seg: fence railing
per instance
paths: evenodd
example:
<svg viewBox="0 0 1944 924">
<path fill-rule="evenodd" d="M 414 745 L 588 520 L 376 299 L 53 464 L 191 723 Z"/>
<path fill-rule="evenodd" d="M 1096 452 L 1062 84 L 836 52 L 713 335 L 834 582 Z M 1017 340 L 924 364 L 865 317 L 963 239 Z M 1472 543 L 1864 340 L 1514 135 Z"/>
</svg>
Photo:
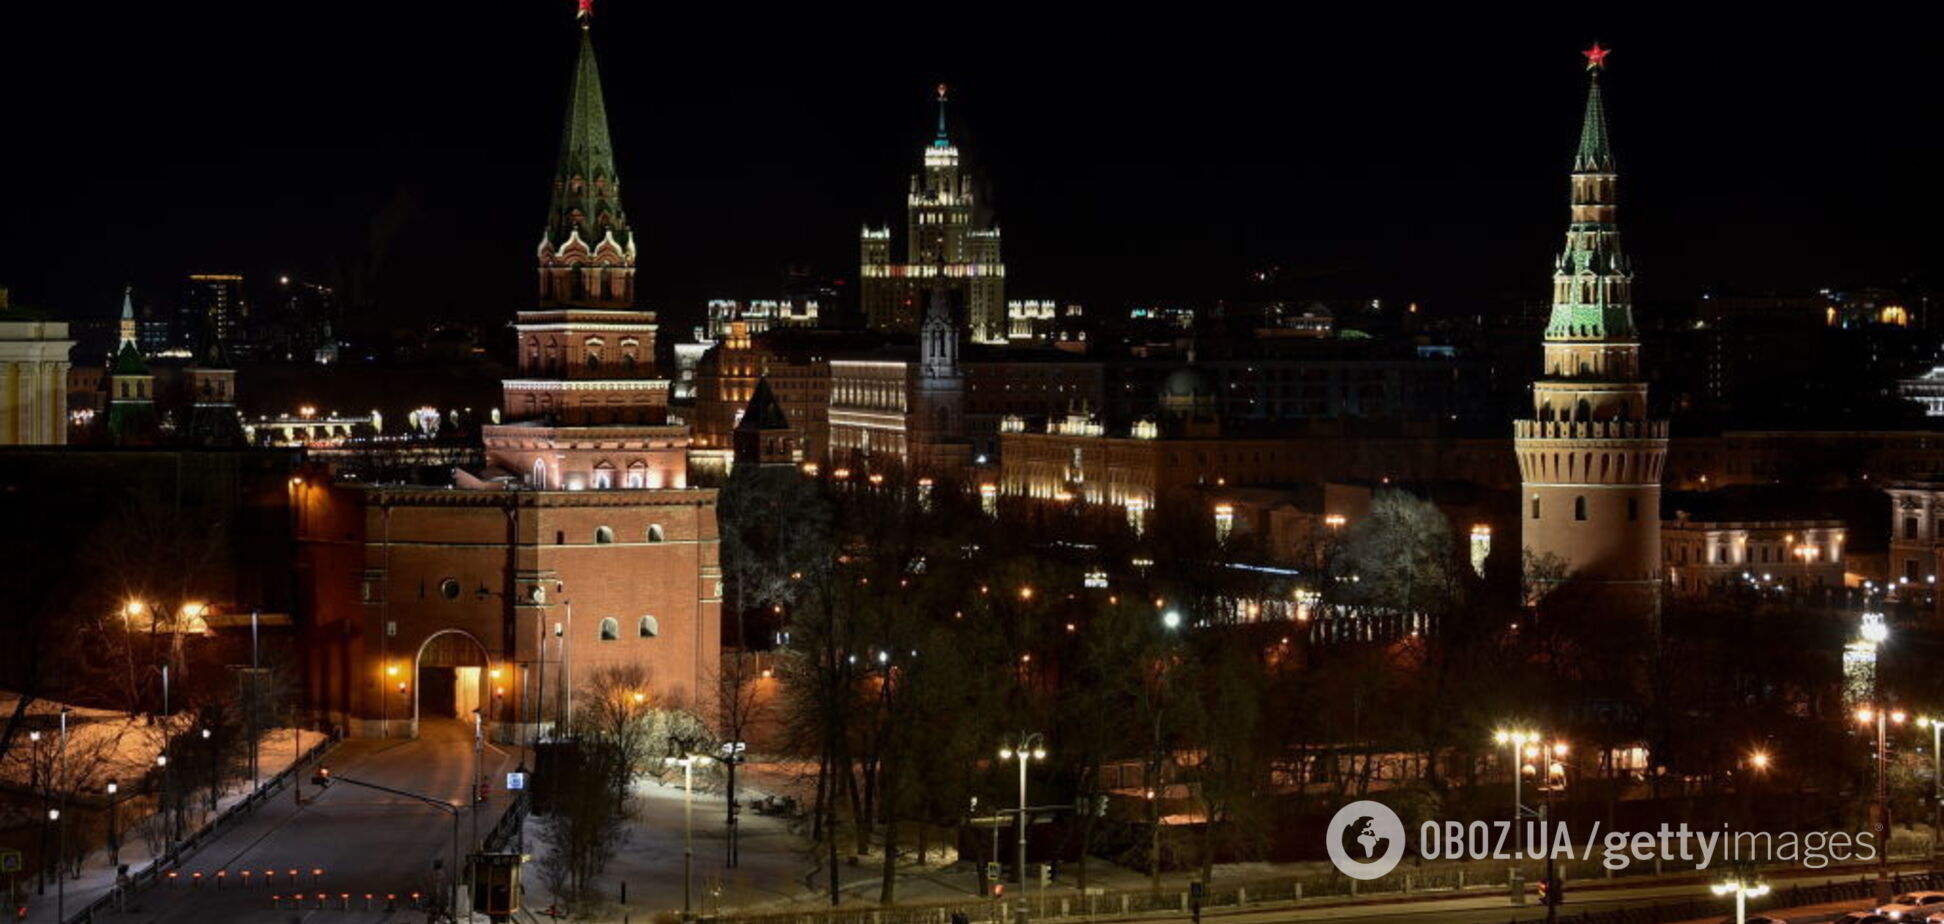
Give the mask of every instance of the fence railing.
<svg viewBox="0 0 1944 924">
<path fill-rule="evenodd" d="M 168 870 L 179 868 L 182 862 L 245 818 L 295 780 L 307 765 L 314 763 L 338 741 L 335 737 L 326 737 L 305 751 L 287 767 L 264 782 L 248 795 L 227 807 L 197 830 L 171 845 L 164 853 L 138 869 L 131 865 L 130 874 L 98 898 L 66 917 L 60 924 L 94 921 L 98 915 L 118 909 L 134 893 L 157 884 Z"/>
<path fill-rule="evenodd" d="M 1031 921 L 1081 920 L 1127 918 L 1150 914 L 1187 915 L 1191 909 L 1192 895 L 1188 891 L 1139 889 L 1115 891 L 1093 890 L 1079 896 L 1069 890 L 1037 896 L 1031 888 L 1010 894 L 1003 900 L 969 898 L 957 901 L 890 906 L 860 905 L 834 908 L 810 908 L 754 914 L 720 913 L 713 920 L 738 924 L 949 924 L 958 913 L 975 922 L 1011 922 L 1022 898 Z M 1462 893 L 1475 886 L 1506 887 L 1508 872 L 1502 868 L 1495 881 L 1467 879 L 1462 870 L 1442 887 L 1418 886 L 1414 878 L 1402 888 L 1376 888 L 1337 876 L 1337 888 L 1305 888 L 1313 876 L 1234 885 L 1216 884 L 1205 892 L 1199 906 L 1205 910 L 1284 905 L 1308 899 L 1349 898 L 1364 894 Z M 1652 900 L 1628 908 L 1576 912 L 1563 908 L 1557 919 L 1565 924 L 1662 924 L 1721 915 L 1722 900 L 1701 894 L 1693 898 Z M 1759 906 L 1776 908 L 1874 897 L 1874 879 L 1866 874 L 1856 879 L 1800 885 L 1778 885 Z M 1944 870 L 1893 873 L 1892 892 L 1944 887 Z"/>
<path fill-rule="evenodd" d="M 504 853 L 509 845 L 517 842 L 523 830 L 523 826 L 530 809 L 528 792 L 524 790 L 517 790 L 515 797 L 483 840 L 482 851 L 486 853 Z"/>
</svg>

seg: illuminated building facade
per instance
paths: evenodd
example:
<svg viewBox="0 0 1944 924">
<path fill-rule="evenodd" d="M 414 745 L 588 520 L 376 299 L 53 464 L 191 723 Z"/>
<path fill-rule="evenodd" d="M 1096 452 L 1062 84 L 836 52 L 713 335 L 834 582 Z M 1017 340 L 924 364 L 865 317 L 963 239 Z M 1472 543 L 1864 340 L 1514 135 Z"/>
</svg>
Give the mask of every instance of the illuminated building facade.
<svg viewBox="0 0 1944 924">
<path fill-rule="evenodd" d="M 1682 515 L 1662 525 L 1662 554 L 1668 589 L 1681 596 L 1707 596 L 1737 584 L 1794 591 L 1833 590 L 1845 587 L 1847 529 L 1841 520 L 1705 521 Z"/>
<path fill-rule="evenodd" d="M 1631 310 L 1632 266 L 1622 250 L 1615 218 L 1616 169 L 1609 146 L 1599 81 L 1605 52 L 1596 45 L 1588 54 L 1590 81 L 1583 126 L 1571 180 L 1572 217 L 1565 248 L 1556 261 L 1551 319 L 1545 331 L 1542 376 L 1533 385 L 1534 418 L 1515 422 L 1516 449 L 1522 474 L 1522 547 L 1535 556 L 1557 556 L 1575 582 L 1600 586 L 1606 596 L 1631 609 L 1651 610 L 1658 601 L 1661 557 L 1659 508 L 1668 423 L 1647 418 L 1647 384 L 1640 379 L 1639 347 Z"/>
<path fill-rule="evenodd" d="M 67 443 L 69 353 L 74 344 L 65 322 L 51 321 L 11 307 L 7 290 L 0 287 L 0 445 L 58 445 Z"/>
<path fill-rule="evenodd" d="M 979 200 L 972 175 L 962 166 L 960 151 L 949 138 L 945 119 L 946 87 L 938 87 L 938 121 L 935 139 L 923 150 L 923 170 L 911 177 L 907 198 L 907 219 L 904 260 L 893 261 L 890 228 L 865 228 L 861 235 L 860 299 L 867 325 L 876 330 L 910 334 L 919 330 L 932 288 L 942 283 L 953 292 L 955 303 L 962 308 L 963 330 L 976 343 L 1002 343 L 1007 340 L 1008 324 L 1004 294 L 1005 271 L 1000 252 L 1000 232 Z"/>
<path fill-rule="evenodd" d="M 1887 488 L 1891 509 L 1891 530 L 1887 582 L 1894 589 L 1914 584 L 1928 586 L 1934 584 L 1940 571 L 1940 554 L 1944 554 L 1944 480 L 1931 476 L 1893 483 Z"/>
<path fill-rule="evenodd" d="M 952 320 L 948 287 L 934 287 L 918 348 L 887 348 L 867 356 L 832 359 L 829 416 L 829 455 L 831 464 L 867 469 L 890 466 L 927 475 L 957 476 L 972 459 L 964 428 L 964 382 L 959 363 L 959 330 Z"/>
</svg>

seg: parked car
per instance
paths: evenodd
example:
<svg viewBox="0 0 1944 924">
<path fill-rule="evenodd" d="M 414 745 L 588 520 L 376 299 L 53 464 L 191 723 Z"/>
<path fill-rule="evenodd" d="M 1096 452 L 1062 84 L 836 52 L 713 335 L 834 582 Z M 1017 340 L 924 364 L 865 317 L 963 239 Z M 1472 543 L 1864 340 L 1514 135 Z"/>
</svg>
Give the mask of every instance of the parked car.
<svg viewBox="0 0 1944 924">
<path fill-rule="evenodd" d="M 1893 921 L 1914 921 L 1932 912 L 1944 911 L 1944 891 L 1914 891 L 1894 896 L 1890 902 L 1877 908 L 1875 912 Z"/>
<path fill-rule="evenodd" d="M 1873 911 L 1854 911 L 1841 916 L 1833 920 L 1830 924 L 1892 924 L 1891 919 L 1883 915 L 1878 914 Z"/>
</svg>

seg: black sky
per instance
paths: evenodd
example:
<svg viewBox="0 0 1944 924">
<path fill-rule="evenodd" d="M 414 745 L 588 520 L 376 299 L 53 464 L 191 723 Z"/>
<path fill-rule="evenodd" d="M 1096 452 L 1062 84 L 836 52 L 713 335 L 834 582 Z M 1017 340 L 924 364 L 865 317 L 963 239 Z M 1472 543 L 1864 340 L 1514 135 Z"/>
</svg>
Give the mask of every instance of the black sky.
<svg viewBox="0 0 1944 924">
<path fill-rule="evenodd" d="M 1550 257 L 1565 222 L 1565 178 L 1585 89 L 1578 50 L 1596 38 L 1615 49 L 1605 85 L 1622 178 L 1622 220 L 1645 300 L 1685 300 L 1702 289 L 1783 290 L 1934 279 L 1942 242 L 1938 79 L 1926 29 L 1907 21 L 1652 20 L 1619 3 L 1580 18 L 1477 7 L 1468 21 L 1426 22 L 1401 5 L 1347 15 L 1311 6 L 960 6 L 932 15 L 907 6 L 704 4 L 603 0 L 595 28 L 627 203 L 643 252 L 644 291 L 653 305 L 682 314 L 709 295 L 770 296 L 784 264 L 807 261 L 841 277 L 853 273 L 859 224 L 899 220 L 905 180 L 929 131 L 931 85 L 955 86 L 954 133 L 991 182 L 1015 297 L 1052 296 L 1101 304 L 1236 296 L 1245 271 L 1269 261 L 1346 286 L 1460 312 L 1545 295 Z M 10 4 L 0 18 L 6 139 L 0 142 L 0 276 L 22 301 L 77 315 L 111 312 L 123 280 L 158 289 L 188 270 L 376 279 L 368 293 L 388 322 L 502 318 L 527 302 L 574 44 L 571 1 L 525 3 Z"/>
</svg>

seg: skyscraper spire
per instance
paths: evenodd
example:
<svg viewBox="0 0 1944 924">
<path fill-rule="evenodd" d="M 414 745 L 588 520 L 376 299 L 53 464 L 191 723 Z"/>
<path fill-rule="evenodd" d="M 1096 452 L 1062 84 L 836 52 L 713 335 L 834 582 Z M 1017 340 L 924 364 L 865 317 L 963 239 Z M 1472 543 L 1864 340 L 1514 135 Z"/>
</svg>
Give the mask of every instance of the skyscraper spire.
<svg viewBox="0 0 1944 924">
<path fill-rule="evenodd" d="M 933 145 L 941 148 L 950 146 L 946 123 L 946 105 L 948 98 L 948 88 L 946 84 L 941 83 L 936 86 L 937 112 L 937 125 L 936 134 Z"/>
</svg>

